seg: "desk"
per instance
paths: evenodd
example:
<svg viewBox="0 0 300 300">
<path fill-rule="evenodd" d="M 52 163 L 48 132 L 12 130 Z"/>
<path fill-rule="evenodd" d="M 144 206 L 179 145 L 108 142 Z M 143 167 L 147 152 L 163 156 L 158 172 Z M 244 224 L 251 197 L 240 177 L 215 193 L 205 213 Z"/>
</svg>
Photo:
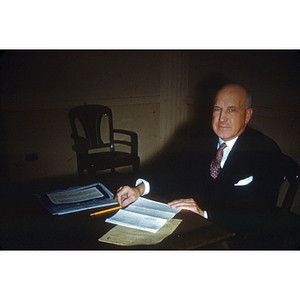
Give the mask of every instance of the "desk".
<svg viewBox="0 0 300 300">
<path fill-rule="evenodd" d="M 101 182 L 113 192 L 118 188 L 121 182 L 115 181 L 85 181 L 81 180 L 80 183 L 75 181 L 67 183 L 55 183 L 51 182 L 35 185 L 30 185 L 22 184 L 18 186 L 12 185 L 10 189 L 2 196 L 0 218 L 0 245 L 3 250 L 93 250 L 101 249 L 105 250 L 160 249 L 193 249 L 216 243 L 234 235 L 231 231 L 214 224 L 191 212 L 183 211 L 176 215 L 176 218 L 183 220 L 174 233 L 160 243 L 155 245 L 128 247 L 120 246 L 99 242 L 98 239 L 111 229 L 114 225 L 105 222 L 105 219 L 113 215 L 115 212 L 105 214 L 92 217 L 89 216 L 90 212 L 101 210 L 95 209 L 58 216 L 52 216 L 34 196 L 35 193 L 44 192 L 77 185 L 83 185 L 94 182 Z"/>
<path fill-rule="evenodd" d="M 127 184 L 132 185 L 133 181 L 121 177 L 117 180 L 108 178 L 95 180 L 81 179 L 50 181 L 41 183 L 12 185 L 6 192 L 1 194 L 0 211 L 0 247 L 5 250 L 43 250 L 77 250 L 102 249 L 106 250 L 159 249 L 220 249 L 220 242 L 226 241 L 230 249 L 298 249 L 300 245 L 300 215 L 284 211 L 279 208 L 274 209 L 270 215 L 270 219 L 262 229 L 252 231 L 243 236 L 235 235 L 230 231 L 195 214 L 187 211 L 182 211 L 174 217 L 183 220 L 174 233 L 158 244 L 149 246 L 123 247 L 99 242 L 98 239 L 111 229 L 114 225 L 105 222 L 106 218 L 112 216 L 115 212 L 93 217 L 89 216 L 90 212 L 101 210 L 99 209 L 85 211 L 59 216 L 52 216 L 35 197 L 34 194 L 79 185 L 84 185 L 96 182 L 101 182 L 114 193 L 120 185 Z"/>
</svg>

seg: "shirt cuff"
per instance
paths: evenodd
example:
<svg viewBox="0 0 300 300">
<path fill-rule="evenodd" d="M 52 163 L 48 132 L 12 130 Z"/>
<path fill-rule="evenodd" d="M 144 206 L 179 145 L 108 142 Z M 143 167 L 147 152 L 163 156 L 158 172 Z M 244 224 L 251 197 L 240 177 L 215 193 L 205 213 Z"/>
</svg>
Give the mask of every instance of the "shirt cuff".
<svg viewBox="0 0 300 300">
<path fill-rule="evenodd" d="M 135 186 L 137 186 L 142 183 L 144 183 L 145 188 L 144 193 L 140 196 L 147 195 L 150 191 L 150 186 L 149 182 L 143 179 L 137 179 L 136 182 Z"/>
<path fill-rule="evenodd" d="M 207 211 L 204 211 L 204 218 L 207 219 L 208 219 L 208 216 Z"/>
</svg>

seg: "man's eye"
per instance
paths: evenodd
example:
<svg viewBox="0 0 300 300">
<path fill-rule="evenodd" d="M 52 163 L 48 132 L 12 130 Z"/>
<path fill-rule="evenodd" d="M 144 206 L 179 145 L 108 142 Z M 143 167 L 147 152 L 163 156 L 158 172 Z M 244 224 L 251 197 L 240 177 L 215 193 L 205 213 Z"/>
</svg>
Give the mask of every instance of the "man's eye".
<svg viewBox="0 0 300 300">
<path fill-rule="evenodd" d="M 234 112 L 236 110 L 234 108 L 230 108 L 229 110 L 230 112 Z"/>
<path fill-rule="evenodd" d="M 216 107 L 215 106 L 214 111 L 220 111 L 220 108 Z"/>
</svg>

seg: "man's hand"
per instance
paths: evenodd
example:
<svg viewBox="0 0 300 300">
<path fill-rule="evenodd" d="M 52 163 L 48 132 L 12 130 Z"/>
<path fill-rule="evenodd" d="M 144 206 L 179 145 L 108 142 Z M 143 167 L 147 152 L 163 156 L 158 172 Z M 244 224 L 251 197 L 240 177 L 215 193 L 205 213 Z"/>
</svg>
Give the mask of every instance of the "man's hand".
<svg viewBox="0 0 300 300">
<path fill-rule="evenodd" d="M 136 187 L 124 186 L 120 187 L 117 191 L 117 193 L 114 198 L 119 204 L 120 206 L 125 207 L 127 206 L 138 199 L 144 192 L 144 187 L 145 189 L 144 183 L 142 183 Z"/>
<path fill-rule="evenodd" d="M 197 204 L 193 198 L 189 198 L 187 199 L 180 199 L 174 200 L 167 204 L 170 206 L 177 209 L 182 209 L 191 211 L 204 217 L 204 211 L 199 208 Z"/>
</svg>

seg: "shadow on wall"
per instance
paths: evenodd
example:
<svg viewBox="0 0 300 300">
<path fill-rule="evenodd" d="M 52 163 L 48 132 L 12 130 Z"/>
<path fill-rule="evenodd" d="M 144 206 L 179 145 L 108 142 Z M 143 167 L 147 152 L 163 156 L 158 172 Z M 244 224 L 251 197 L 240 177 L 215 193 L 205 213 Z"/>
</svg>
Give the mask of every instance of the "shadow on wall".
<svg viewBox="0 0 300 300">
<path fill-rule="evenodd" d="M 194 103 L 188 106 L 188 121 L 180 126 L 170 138 L 158 155 L 150 158 L 141 171 L 143 173 L 151 174 L 154 171 L 171 163 L 181 151 L 192 135 L 199 130 L 207 128 L 211 128 L 211 119 L 213 103 L 216 92 L 224 85 L 231 82 L 230 80 L 220 75 L 209 75 L 200 80 L 196 85 L 195 91 L 190 91 L 193 93 Z"/>
<path fill-rule="evenodd" d="M 211 127 L 211 122 L 213 103 L 216 94 L 221 87 L 227 84 L 232 83 L 232 81 L 225 77 L 221 75 L 215 74 L 217 75 L 208 75 L 204 77 L 196 83 L 195 91 L 193 92 L 195 101 L 193 106 L 188 110 L 188 119 L 192 120 L 196 127 L 201 128 Z"/>
</svg>

